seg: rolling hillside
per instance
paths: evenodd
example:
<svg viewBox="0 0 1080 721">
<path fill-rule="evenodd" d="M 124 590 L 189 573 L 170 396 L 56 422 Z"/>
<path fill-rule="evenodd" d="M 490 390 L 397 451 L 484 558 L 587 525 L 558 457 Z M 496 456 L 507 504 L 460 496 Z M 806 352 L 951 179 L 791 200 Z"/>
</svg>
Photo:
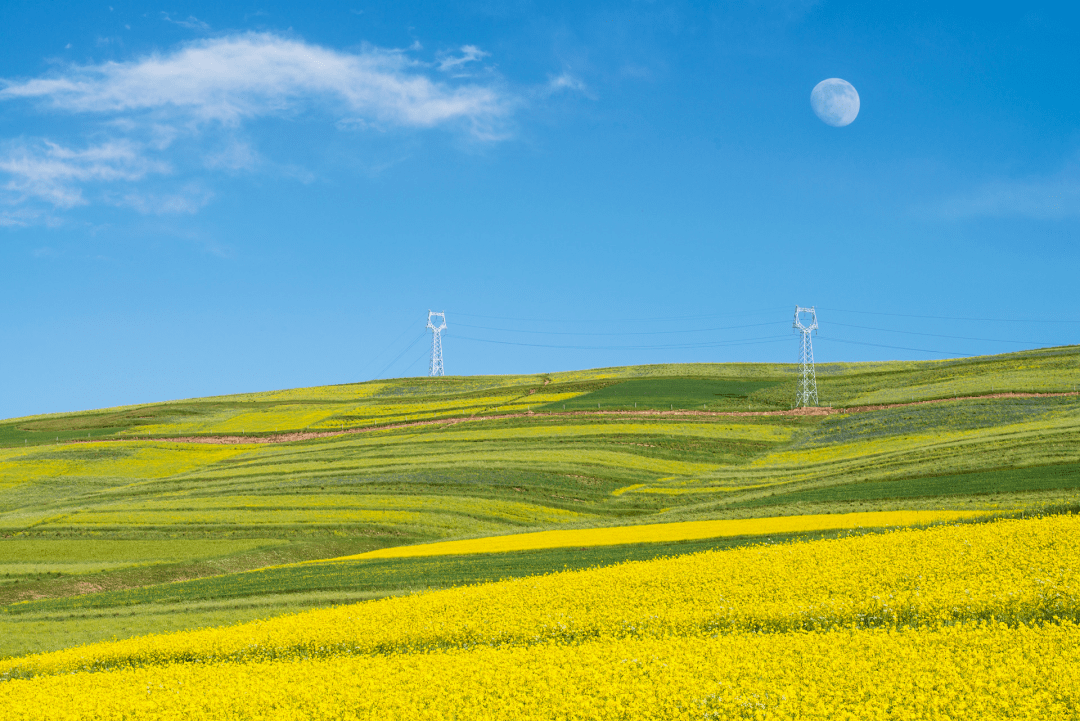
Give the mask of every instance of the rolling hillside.
<svg viewBox="0 0 1080 721">
<path fill-rule="evenodd" d="M 710 520 L 899 511 L 971 511 L 1006 514 L 1061 510 L 1080 506 L 1080 347 L 1068 347 L 950 361 L 820 365 L 818 376 L 822 409 L 792 412 L 794 365 L 704 364 L 632 367 L 527 376 L 417 378 L 210 398 L 3 421 L 0 430 L 0 656 L 152 631 L 229 623 L 303 608 L 448 585 L 793 537 L 801 532 L 638 544 L 526 550 L 434 561 L 420 558 L 376 559 L 292 566 L 296 562 L 341 557 L 410 544 L 535 531 Z"/>
</svg>

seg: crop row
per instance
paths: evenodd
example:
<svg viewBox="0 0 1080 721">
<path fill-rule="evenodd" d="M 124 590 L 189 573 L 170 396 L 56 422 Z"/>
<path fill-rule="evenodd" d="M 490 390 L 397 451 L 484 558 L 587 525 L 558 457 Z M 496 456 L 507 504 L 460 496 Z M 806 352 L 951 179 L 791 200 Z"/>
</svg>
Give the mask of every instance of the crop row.
<svg viewBox="0 0 1080 721">
<path fill-rule="evenodd" d="M 1066 515 L 737 549 L 499 582 L 314 611 L 236 626 L 98 644 L 6 661 L 0 668 L 0 705 L 9 719 L 239 719 L 262 718 L 362 719 L 901 718 L 1068 718 L 1080 713 L 1080 518 Z"/>
<path fill-rule="evenodd" d="M 77 719 L 152 719 L 162 721 L 197 719 L 438 719 L 744 719 L 999 718 L 1022 719 L 1074 718 L 1080 709 L 1080 629 L 1072 621 L 1033 627 L 986 623 L 935 629 L 883 629 L 687 637 L 599 639 L 569 646 L 546 641 L 529 647 L 465 649 L 385 656 L 124 668 L 107 674 L 77 674 L 0 683 L 0 703 L 10 721 Z"/>
<path fill-rule="evenodd" d="M 520 579 L 328 609 L 229 628 L 126 640 L 29 657 L 0 666 L 3 675 L 63 673 L 75 670 L 190 661 L 210 662 L 424 651 L 482 646 L 527 645 L 549 641 L 575 643 L 596 638 L 691 636 L 742 631 L 777 632 L 842 628 L 936 628 L 967 621 L 1044 622 L 1080 616 L 1080 517 L 1058 516 L 1031 520 L 1007 520 L 775 546 L 761 546 Z"/>
<path fill-rule="evenodd" d="M 544 531 L 512 534 L 490 537 L 391 547 L 335 559 L 327 562 L 368 558 L 405 558 L 503 552 L 581 546 L 585 547 L 639 543 L 654 543 L 728 537 L 770 535 L 830 530 L 902 526 L 959 520 L 979 516 L 979 512 L 949 511 L 895 511 L 726 520 L 697 521 Z"/>
</svg>

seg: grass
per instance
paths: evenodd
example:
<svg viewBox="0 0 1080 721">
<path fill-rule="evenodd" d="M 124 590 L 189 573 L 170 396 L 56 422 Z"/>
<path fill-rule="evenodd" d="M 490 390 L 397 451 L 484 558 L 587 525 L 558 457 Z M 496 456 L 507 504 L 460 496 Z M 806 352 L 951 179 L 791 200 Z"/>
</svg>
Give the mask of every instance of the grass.
<svg viewBox="0 0 1080 721">
<path fill-rule="evenodd" d="M 974 399 L 927 404 L 916 404 L 866 413 L 836 415 L 826 418 L 792 448 L 813 448 L 888 437 L 927 434 L 937 435 L 962 431 L 995 428 L 1071 416 L 1080 411 L 1080 397 L 1030 397 L 1023 398 Z"/>
<path fill-rule="evenodd" d="M 326 603 L 559 568 L 573 551 L 436 566 L 378 565 L 303 572 L 244 572 L 272 565 L 361 553 L 388 547 L 514 533 L 694 520 L 887 510 L 1046 508 L 1074 504 L 1080 496 L 1080 401 L 1075 397 L 989 398 L 1000 392 L 1072 392 L 1080 378 L 1080 346 L 950 361 L 818 365 L 821 402 L 841 406 L 976 397 L 831 416 L 720 415 L 710 412 L 787 409 L 794 391 L 795 366 L 778 364 L 695 364 L 628 367 L 536 375 L 406 379 L 231 396 L 0 421 L 0 608 L 37 608 L 4 618 L 2 636 L 29 649 L 33 637 L 79 640 L 110 630 L 124 633 L 222 622 Z M 337 429 L 364 431 L 282 443 L 217 445 L 176 441 L 176 436 L 230 434 L 258 438 L 286 432 Z M 594 564 L 634 557 L 630 546 L 622 550 L 580 552 Z M 466 419 L 456 424 L 414 425 L 414 421 Z M 127 621 L 109 623 L 107 608 Z"/>
<path fill-rule="evenodd" d="M 177 560 L 159 558 L 162 552 L 137 554 L 139 545 L 147 541 L 131 541 L 125 561 L 93 561 L 72 564 L 77 570 L 13 576 L 0 585 L 0 608 L 26 600 L 56 598 L 145 587 L 202 577 L 216 576 L 255 568 L 364 552 L 383 547 L 371 538 L 342 536 L 329 538 L 317 536 L 306 538 L 222 539 L 213 541 L 213 546 L 203 546 L 203 552 Z M 1 544 L 11 556 L 18 557 L 24 544 L 36 545 L 49 539 L 6 538 Z M 92 549 L 124 542 L 110 541 L 87 535 L 80 538 L 67 538 L 62 541 Z M 188 548 L 205 542 L 180 539 L 149 541 L 161 545 L 169 552 L 173 547 Z"/>
<path fill-rule="evenodd" d="M 1066 464 L 1017 468 L 1006 468 L 980 472 L 909 478 L 880 482 L 848 483 L 819 489 L 777 494 L 733 504 L 756 507 L 797 503 L 823 503 L 841 501 L 860 501 L 925 497 L 964 496 L 1080 488 L 1080 462 Z"/>
<path fill-rule="evenodd" d="M 0 658 L 24 655 L 102 641 L 215 626 L 225 626 L 271 616 L 300 612 L 314 608 L 361 601 L 386 595 L 347 591 L 275 594 L 254 597 L 195 600 L 164 604 L 149 603 L 95 608 L 76 611 L 32 612 L 16 616 L 0 615 Z"/>
<path fill-rule="evenodd" d="M 774 518 L 712 520 L 631 525 L 601 528 L 555 530 L 386 548 L 329 560 L 336 561 L 372 558 L 395 558 L 429 556 L 444 556 L 578 546 L 621 545 L 631 543 L 651 543 L 723 537 L 736 537 L 833 529 L 869 527 L 925 525 L 971 518 L 982 515 L 978 512 L 935 511 L 927 512 L 900 511 L 825 515 L 820 514 Z"/>
<path fill-rule="evenodd" d="M 10 538 L 0 544 L 0 585 L 12 589 L 21 584 L 58 577 L 85 576 L 106 571 L 163 564 L 189 564 L 233 554 L 248 552 L 281 544 L 280 540 L 268 539 L 230 540 L 226 539 L 160 540 L 74 539 Z"/>
<path fill-rule="evenodd" d="M 796 368 L 790 364 L 670 364 L 599 369 L 541 375 L 414 378 L 216 397 L 74 413 L 13 419 L 0 423 L 0 447 L 47 445 L 65 441 L 124 437 L 227 434 L 268 435 L 290 431 L 374 427 L 412 420 L 482 416 L 544 407 L 561 411 L 561 403 L 576 404 L 585 409 L 606 401 L 642 407 L 720 405 L 730 403 L 739 408 L 744 397 L 765 407 L 788 408 L 793 400 Z M 957 395 L 984 395 L 996 392 L 1061 392 L 1077 390 L 1080 355 L 1074 346 L 953 360 L 818 365 L 817 372 L 822 403 L 843 406 L 947 398 Z"/>
<path fill-rule="evenodd" d="M 613 382 L 598 389 L 578 395 L 563 402 L 548 403 L 537 408 L 541 411 L 607 409 L 671 410 L 675 409 L 738 410 L 748 409 L 754 393 L 780 385 L 783 380 L 757 380 L 669 377 L 665 378 L 637 379 Z M 759 401 L 758 410 L 765 410 L 763 403 Z M 785 404 L 776 407 L 789 407 Z"/>
<path fill-rule="evenodd" d="M 370 559 L 273 568 L 125 590 L 21 603 L 0 607 L 0 658 L 60 649 L 74 645 L 147 634 L 233 624 L 321 607 L 422 591 L 534 575 L 727 548 L 874 533 L 882 529 L 853 529 L 721 538 L 675 542 L 547 549 L 450 557 Z"/>
</svg>

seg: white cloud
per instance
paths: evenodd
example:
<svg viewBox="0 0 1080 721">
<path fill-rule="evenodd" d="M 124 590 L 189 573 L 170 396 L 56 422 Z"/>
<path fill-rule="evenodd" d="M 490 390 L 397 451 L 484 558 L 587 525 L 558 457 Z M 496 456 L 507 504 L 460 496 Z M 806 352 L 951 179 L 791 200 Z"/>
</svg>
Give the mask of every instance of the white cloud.
<svg viewBox="0 0 1080 721">
<path fill-rule="evenodd" d="M 247 33 L 191 42 L 174 50 L 128 61 L 68 66 L 38 78 L 0 81 L 0 101 L 12 112 L 22 106 L 32 112 L 63 115 L 80 120 L 79 138 L 19 140 L 0 146 L 0 201 L 10 207 L 35 202 L 62 209 L 85 205 L 95 199 L 148 213 L 196 211 L 213 197 L 209 191 L 194 192 L 186 173 L 254 171 L 285 167 L 264 160 L 251 144 L 236 140 L 240 125 L 270 117 L 292 119 L 307 114 L 344 130 L 458 128 L 482 142 L 506 137 L 502 127 L 518 102 L 492 81 L 482 83 L 436 76 L 432 65 L 409 57 L 420 45 L 405 51 L 363 47 L 355 52 L 346 52 L 268 33 Z M 488 54 L 468 44 L 457 54 L 440 59 L 434 67 L 449 73 Z M 150 176 L 168 177 L 175 188 L 143 188 Z M 181 21 L 163 13 L 164 20 L 196 29 L 207 29 L 194 17 Z M 21 224 L 23 216 L 7 214 L 0 219 L 0 225 Z M 303 168 L 296 175 L 311 178 Z"/>
<path fill-rule="evenodd" d="M 161 215 L 166 214 L 193 214 L 210 202 L 213 197 L 213 193 L 197 184 L 189 184 L 178 192 L 172 193 L 145 193 L 134 191 L 114 197 L 108 196 L 107 200 L 114 205 L 133 209 L 143 214 Z"/>
<path fill-rule="evenodd" d="M 7 192 L 7 202 L 19 202 L 32 198 L 46 201 L 55 207 L 68 208 L 87 203 L 80 188 L 83 183 L 96 182 L 137 181 L 152 173 L 168 173 L 171 167 L 165 162 L 145 157 L 138 145 L 130 141 L 119 139 L 77 150 L 46 141 L 34 144 L 12 144 L 0 154 L 0 172 L 8 173 L 9 179 L 3 187 Z"/>
<path fill-rule="evenodd" d="M 234 140 L 228 143 L 222 148 L 215 151 L 206 153 L 203 157 L 203 163 L 206 168 L 233 171 L 253 170 L 258 164 L 260 159 L 259 155 L 250 144 Z"/>
<path fill-rule="evenodd" d="M 155 55 L 130 62 L 71 67 L 61 74 L 19 82 L 8 82 L 0 92 L 0 100 L 28 99 L 40 101 L 47 107 L 74 113 L 112 114 L 155 111 L 177 114 L 199 121 L 236 125 L 245 119 L 291 113 L 310 103 L 327 103 L 345 115 L 356 115 L 391 125 L 427 127 L 462 119 L 486 128 L 508 112 L 510 103 L 494 88 L 477 84 L 451 85 L 431 80 L 422 73 L 420 64 L 409 60 L 404 53 L 369 48 L 357 53 L 347 53 L 269 34 L 254 33 L 195 42 L 168 55 Z"/>
<path fill-rule="evenodd" d="M 988 183 L 968 193 L 956 196 L 943 203 L 941 210 L 946 217 L 955 218 L 986 217 L 1022 217 L 1040 220 L 1056 220 L 1080 216 L 1080 174 L 1072 170 L 1067 170 L 1052 177 L 1020 180 L 1005 180 Z"/>
<path fill-rule="evenodd" d="M 472 45 L 465 45 L 460 48 L 461 55 L 457 56 L 449 55 L 444 56 L 438 63 L 437 67 L 440 71 L 447 72 L 456 72 L 463 66 L 469 63 L 478 61 L 490 54 Z"/>
<path fill-rule="evenodd" d="M 0 211 L 0 227 L 24 227 L 38 219 L 38 213 L 30 211 L 27 209 L 20 209 L 17 211 L 6 210 Z"/>
<path fill-rule="evenodd" d="M 547 86 L 547 90 L 552 93 L 565 90 L 575 91 L 583 93 L 587 93 L 587 86 L 579 79 L 567 72 L 563 72 L 561 75 L 550 77 Z"/>
<path fill-rule="evenodd" d="M 170 13 L 162 12 L 161 15 L 163 20 L 188 29 L 206 31 L 211 27 L 205 22 L 198 19 L 193 16 L 189 16 L 186 20 L 179 20 L 172 18 Z"/>
</svg>

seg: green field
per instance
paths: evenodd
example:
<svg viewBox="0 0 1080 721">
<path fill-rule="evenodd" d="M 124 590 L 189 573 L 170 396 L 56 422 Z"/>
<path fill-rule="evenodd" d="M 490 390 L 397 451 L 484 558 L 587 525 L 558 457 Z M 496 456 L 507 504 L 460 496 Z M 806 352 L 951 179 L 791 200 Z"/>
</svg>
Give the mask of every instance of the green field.
<svg viewBox="0 0 1080 721">
<path fill-rule="evenodd" d="M 796 503 L 825 503 L 837 501 L 867 501 L 872 500 L 982 496 L 993 494 L 1022 494 L 1033 491 L 1047 491 L 1080 488 L 1080 463 L 1067 463 L 1056 465 L 997 469 L 990 471 L 899 479 L 890 481 L 844 484 L 811 490 L 787 492 L 741 502 L 750 507 Z"/>
<path fill-rule="evenodd" d="M 525 376 L 416 378 L 211 398 L 2 421 L 0 438 L 0 656 L 63 644 L 184 627 L 228 623 L 315 606 L 421 589 L 697 549 L 694 544 L 511 554 L 479 560 L 370 562 L 304 571 L 254 569 L 420 542 L 559 528 L 876 510 L 953 508 L 1043 512 L 1080 508 L 1080 346 L 949 361 L 818 365 L 821 403 L 839 411 L 828 415 L 791 415 L 795 366 L 762 364 L 696 364 L 630 367 Z M 1004 393 L 1073 395 L 992 397 Z M 901 404 L 892 408 L 864 410 L 872 404 Z"/>
<path fill-rule="evenodd" d="M 835 531 L 582 548 L 565 548 L 434 558 L 379 559 L 334 561 L 301 566 L 277 567 L 115 591 L 25 602 L 0 607 L 0 658 L 110 639 L 115 635 L 128 636 L 229 624 L 306 610 L 310 608 L 517 577 L 749 545 L 768 544 L 869 533 L 875 529 Z"/>
<path fill-rule="evenodd" d="M 784 384 L 782 380 L 755 380 L 671 377 L 652 379 L 632 379 L 613 382 L 565 401 L 546 404 L 535 409 L 541 411 L 610 409 L 627 410 L 639 409 L 672 410 L 676 409 L 729 410 L 750 410 L 756 395 L 759 409 L 787 407 L 773 397 L 767 402 L 762 391 Z"/>
</svg>

